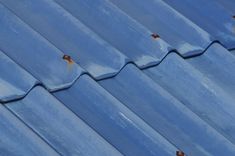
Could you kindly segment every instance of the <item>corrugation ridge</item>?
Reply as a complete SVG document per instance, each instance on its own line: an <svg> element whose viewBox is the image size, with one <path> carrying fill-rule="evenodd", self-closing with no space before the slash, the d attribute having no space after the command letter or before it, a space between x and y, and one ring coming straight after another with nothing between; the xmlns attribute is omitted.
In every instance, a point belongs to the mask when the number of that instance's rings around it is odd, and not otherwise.
<svg viewBox="0 0 235 156"><path fill-rule="evenodd" d="M122 154L123 154L122 152L118 150L116 146L112 144L113 143L107 140L107 139L91 126L84 120L77 115L74 111L67 106L58 98L55 95L51 94L53 92L48 92L48 94L50 94L57 100L62 104L72 113L78 118L88 125L90 129L91 128L94 131L100 136L114 148ZM48 141L32 128L26 123L25 123L23 119L19 118L13 111L6 106L9 103L10 106L10 103L11 102L13 102L15 101L11 101L6 103L3 105L15 116L24 124L31 129L31 131L35 133L38 136L47 144L51 147L58 153L61 155L56 148L53 147ZM140 118L144 123L150 127L163 138L173 146L177 149L180 149L177 145L173 143L167 138L158 131L148 124L145 120L140 117L126 106L130 112L131 112ZM35 86L25 95L25 96L20 99L19 99L14 100L16 101L24 99L34 88L39 87L44 87L42 88L46 89L44 85L39 84ZM116 99L110 92L110 96L112 96L118 101L124 105L119 99ZM128 65L132 63L127 64ZM125 65L124 68L126 67ZM99 83L98 85L100 86ZM101 87L103 88L102 85ZM86 73L85 75L87 75ZM77 80L79 80L78 78Z"/></svg>
<svg viewBox="0 0 235 156"><path fill-rule="evenodd" d="M5 103L4 106L7 110L22 122L27 127L41 139L50 147L54 150L60 155L62 156L63 154L60 152L59 152L58 148L54 147L53 143L50 143L50 141L48 141L46 137L34 128L30 126L30 124L24 121L24 119L17 115L17 113L15 112L7 106L8 104L8 103ZM67 108L68 112L74 115L75 117L76 118L80 120L86 125L88 125L86 126L97 134L97 136L98 136L102 139L108 143L106 144L110 144L110 148L111 147L115 149L121 154L123 155L118 149L109 142L94 129L81 118L78 116L62 102L47 90L45 91L49 94L62 105L63 105L63 107ZM34 87L30 92L35 88L36 89L38 87L42 87L43 89L47 89L44 86L38 85ZM9 106L10 105L12 104L9 102ZM11 101L11 102L15 102L13 101ZM16 101L18 101L17 99Z"/></svg>
<svg viewBox="0 0 235 156"><path fill-rule="evenodd" d="M53 91L49 91L42 83L37 83L29 89L27 93L23 96L18 98L7 101L1 102L2 103L7 104L7 103L20 100L24 98L35 88L39 86L40 86L47 90L51 93L53 93L63 90L65 90L73 86L74 83L76 83L82 75L87 75L96 81L101 81L103 80L112 78L119 74L127 65L132 64L138 68L138 67L134 62L129 62L125 64L119 72L115 75L111 77L108 77L103 79L97 80L88 73L86 72L84 72L75 80L74 81L70 86L66 88L62 88L58 90ZM141 69L139 68L140 70L144 70L150 68L158 66L161 62L165 60L169 54L174 53L178 55L180 57L184 59L188 59L183 57L176 51L170 51L163 59L158 65L151 66L147 68ZM197 57L198 55L194 56L189 58ZM212 45L213 44L211 44L207 49ZM219 43L217 42L216 42L214 43ZM205 50L204 53L206 52Z"/></svg>
<svg viewBox="0 0 235 156"><path fill-rule="evenodd" d="M186 58L192 57L200 55L202 55L210 46L212 44L215 42L219 42L216 40L213 41L211 41L211 43L203 50L199 53L194 54L194 53L183 56L183 54L182 54L175 49L170 50L164 54L161 58L161 59L156 58L153 56L151 57L155 58L155 61L150 62L144 66L141 67L137 65L138 64L133 61L129 61L120 68L120 70L115 73L112 74L112 75L105 77L98 79L100 78L94 78L97 80L101 80L109 78L114 77L129 63L131 63L135 64L138 68L142 69L146 69L147 68L152 67L161 63L169 53L174 52L181 56L181 57ZM127 14L127 13L111 2L110 1L110 6L112 3L112 5L126 16L134 21L140 25L151 33L151 32L148 28L138 21L132 17ZM78 17L74 16L68 9L64 7L59 3L57 1L53 1L56 3L60 6L72 16L79 20L82 23L89 28L82 20L78 19ZM170 44L161 38L160 39L166 43L171 46ZM187 19L185 16L179 13L181 15L185 18ZM100 35L98 34L94 31L99 37ZM193 23L192 21L188 19L188 20L192 22ZM172 8L174 10L177 12L176 10ZM123 52L119 50L121 53ZM111 42L106 41L109 43ZM198 24L197 26L199 27ZM201 27L200 28L203 30ZM91 30L93 31L92 28Z"/></svg>
<svg viewBox="0 0 235 156"><path fill-rule="evenodd" d="M191 108L189 106L185 105L185 106L195 114L202 120L206 123L211 127L214 129L230 142L233 144L235 143L228 137L230 136L225 135L225 132L222 132L218 127L217 128L215 124L211 124L211 123L202 118L202 114L201 116ZM187 62L185 63L190 64L188 65L192 66L193 69L194 67L196 71L202 75L208 78L208 80L213 81L211 82L214 83L213 80L209 80L211 79L209 78L202 72L191 64ZM185 102L181 100L170 92L169 92L172 96L179 100L181 103L185 104ZM224 95L225 94L232 99L232 97L230 97L230 95L225 92L227 91L223 91ZM181 55L176 55L179 57L183 59L183 61L186 61L187 59L187 58L185 59L181 57L179 56ZM153 78L147 74L145 74L149 77L154 80L154 78ZM219 86L218 87L218 88L222 90L224 89ZM230 53L228 50L229 49L224 48L229 52ZM217 86L216 82L214 85ZM223 47L220 43L219 45ZM161 85L164 89L166 87L164 87ZM192 59L194 58L193 56ZM151 69L150 67L149 69ZM233 59L234 61L234 58Z"/></svg>
<svg viewBox="0 0 235 156"><path fill-rule="evenodd" d="M139 24L137 25L142 28L147 32L145 33L151 37L152 32L143 25L137 21L133 18L128 15L127 13L120 9L116 6L111 3L108 5L111 5L118 11L128 18L132 20L134 23ZM72 15L74 14L58 2L57 1L53 1L62 8L72 16L75 18L88 28L98 35L99 37L103 39L102 35L96 31L95 31L87 24L81 19L80 19L74 15ZM153 60L151 61L147 61L149 62L144 65L138 65L137 61L134 63L140 68L144 68L154 64L158 64L160 61L160 59L153 55L148 53L148 56L153 58ZM125 56L126 56L118 47L114 46L108 41L104 39L109 44L116 49ZM174 50L166 41L161 38L158 39L168 45L168 49L173 50ZM163 51L165 53L164 56L161 56L161 60L166 55L168 51ZM113 73L111 76L113 75L114 76L117 74ZM98 80L99 80L99 78L95 78ZM119 68L121 69L124 67ZM125 65L126 64L122 65L125 66ZM116 72L119 73L119 72L120 71ZM101 78L102 79L106 77ZM159 50L161 51L163 50Z"/></svg>
<svg viewBox="0 0 235 156"><path fill-rule="evenodd" d="M74 79L69 82L62 84L60 84L56 86L52 86L45 84L43 84L48 91L52 92L58 90L67 88L71 86L81 74L82 73L84 72L84 69L80 67L77 63L73 62L73 65L75 65L78 71L78 68L80 71L78 72L81 72L72 78ZM64 53L64 52L59 49L49 41L45 38L39 33L32 28L31 26L26 23L13 12L6 6L0 2L0 4L4 7L10 12L17 18L17 20L21 21L24 25L22 26L27 26L30 30L34 32L46 42L44 43L47 43L59 51L57 52L61 54L61 60ZM13 60L15 64L16 64L20 67L25 71L27 72L34 77L35 77L33 73L28 70L22 65L16 61L15 60L15 59L8 55L9 54L0 47L0 50L7 56L12 60ZM38 79L36 78L35 78L36 80ZM41 83L43 82L38 82Z"/></svg>
<svg viewBox="0 0 235 156"><path fill-rule="evenodd" d="M46 87L41 84L36 84L38 85L33 86L24 97L22 97L19 99L15 99L12 101L16 101L22 99L26 96L27 96L30 91L31 93L31 89L32 90L36 87L40 86L44 88ZM130 63L125 64L125 66L123 66L123 68L119 71L120 73L122 69L123 70L127 65L132 64L133 64L137 67L133 62L128 62ZM163 62L166 57L167 59L167 56L171 53L175 53L179 56L181 57L177 52L173 51L169 53L168 54L168 55L162 60ZM83 73L81 76L85 74L91 77L89 74L90 73ZM177 147L177 146L173 144L167 139L166 140L176 147ZM74 83L79 79L80 78L77 78ZM74 112L68 108L73 114ZM109 142L115 149L116 147L114 146ZM225 137L228 141L230 141L229 139ZM57 91L51 91L53 92L49 92L52 93ZM147 122L142 119L145 123ZM216 129L212 127L214 129L218 132ZM162 136L158 131L157 132ZM63 103L59 100L62 104L63 104ZM57 98L56 98L57 100L59 99ZM7 102L4 103L7 104ZM77 116L76 113L75 115ZM86 123L85 120L84 122ZM149 124L148 125L151 127ZM93 128L92 129L95 131ZM156 131L155 128L154 130ZM221 134L220 131L219 133ZM165 138L164 135L163 137ZM195 55L194 57L196 57ZM183 59L185 59L184 57ZM193 111L192 113L194 113Z"/></svg>
<svg viewBox="0 0 235 156"><path fill-rule="evenodd" d="M214 43L219 43L220 45L220 42L216 41L212 42L202 53L195 55L193 55L189 57L185 57L181 55L178 51L174 50L169 51L162 59L162 60L155 64L147 66L147 67L140 68L135 62L131 61L127 62L117 73L112 76L103 78L104 79L94 79L98 81L107 79L112 78L119 74L128 64L133 64L138 68L141 70L143 70L157 66L167 58L167 56L171 54L172 53L174 53L180 56L181 58L186 59L187 59L203 55L205 52L206 54L207 49L211 47ZM83 73L86 74L88 73Z"/></svg>
<svg viewBox="0 0 235 156"><path fill-rule="evenodd" d="M26 72L33 77L36 81L34 85L33 85L24 92L25 93L16 97L13 95L14 96L10 96L6 99L0 99L0 102L3 103L7 103L12 101L16 101L22 99L27 96L30 92L32 90L36 87L39 86L41 86L50 92L53 92L69 88L72 86L81 75L85 74L84 68L80 75L77 76L71 83L67 84L63 85L65 86L58 87L58 88L54 90L50 90L46 85L47 84L44 84L37 79L31 72L26 69L21 65L13 59L7 55L7 53L0 49L7 57L11 60L20 68L24 71Z"/></svg>
<svg viewBox="0 0 235 156"><path fill-rule="evenodd" d="M60 153L52 146L42 137L37 133L29 126L20 118L14 113L11 111L13 110L11 110L6 106L4 104L4 108L5 108L14 116L23 124L28 128L30 129L28 130L30 130L44 142L46 143L44 144L46 144L57 153L57 154L62 156L62 154Z"/></svg>
<svg viewBox="0 0 235 156"><path fill-rule="evenodd" d="M192 40L186 38L177 32L172 32L180 36L177 38L180 39L187 44L188 42L190 46L189 50L187 47L187 50L183 50L186 48L180 48L182 45L179 48L178 46L178 50L183 56L188 57L192 56L193 55L198 55L202 53L206 48L209 45L215 40L214 37L198 25L178 11L163 1L158 1L157 3L156 1L156 6L161 5L165 5L161 7L163 8L168 7L167 10L168 11L173 11L176 16L177 14L182 21L184 26L186 21L187 25L188 24L186 28L184 27L185 29L190 28L196 29L196 31L200 30L200 34L197 34L196 36L200 38L199 40L203 40L204 41L199 44L193 45ZM115 2L111 0L110 3L111 3L121 10L127 14L130 14L130 16L148 29L153 31L155 30L156 31L158 29L155 29L151 26L157 27L154 23L149 20L150 21L148 25L148 20L145 21L140 18L139 19L137 18L143 14L137 16L135 15L137 11L134 9L141 9L136 6L133 8L130 7L129 9L125 8L125 5L131 5L131 4L120 2L120 5L117 4L119 4L117 1ZM175 23L170 23L171 25L174 24L178 25L177 24L178 21L175 21ZM152 16L154 15L149 12L147 12L148 15ZM173 46L174 44L175 43L169 40L169 43L170 41ZM130 12L126 11L128 10L132 10ZM165 18L163 14L163 19ZM192 36L195 37L195 35L195 34ZM183 32L179 31L182 33L185 33ZM175 45L176 47L179 45ZM168 29L171 30L172 28ZM163 12L166 10L162 9L164 10ZM202 32L203 34L203 35L201 34ZM152 21L154 20L153 18Z"/></svg>
<svg viewBox="0 0 235 156"><path fill-rule="evenodd" d="M87 123L84 119L79 117L73 110L66 105L58 98L54 95L52 94L54 97L55 98L62 104L70 111L77 117L85 123L94 131L99 135L107 142L122 154L124 154L122 152L118 150L118 149L114 144L109 141L104 137L96 130L91 126L89 126L91 125Z"/></svg>
<svg viewBox="0 0 235 156"><path fill-rule="evenodd" d="M34 31L47 41L49 43L58 49L61 53L66 54L62 49L57 46L51 41L41 33L34 28L31 24L27 22L16 14L14 10L10 9L10 8L0 1L0 5L1 4L5 7L11 12L19 19L25 24L31 28ZM106 73L97 77L95 77L90 74L89 75L95 79L97 80L102 79L108 77L112 77L116 75L123 67L124 66L129 62L130 62L130 60L129 58L117 49L123 56L126 56L125 57L122 64L123 64L116 72ZM79 21L90 30L96 34L96 35L102 39L103 39L100 35L96 33L91 29L88 27L81 21L74 16L68 11L59 4L56 3L58 2L54 2L58 5L63 8L66 12L77 20ZM76 80L72 80L74 81L64 86L59 87L54 90L49 90L51 91L55 91L70 87ZM79 64L79 62L75 62L76 66L77 65L85 71ZM116 49L115 47L105 40L103 41L105 41L111 45L114 49ZM88 73L87 70L86 72ZM48 91L48 88L47 89Z"/></svg>
<svg viewBox="0 0 235 156"><path fill-rule="evenodd" d="M183 58L187 58L194 57L200 55L201 55L214 43L219 41L213 41L206 49L199 54L192 54L187 56L183 56L181 53L174 49L167 52L166 53L161 59L162 60L157 60L153 62L149 62L146 66L140 67L138 66L138 68L142 69L146 69L157 65L161 63L167 56L170 53L174 52L181 56ZM98 77L95 77L90 74L89 75L96 80L101 80L111 78L116 76L127 64L132 63L136 65L137 65L137 64L129 59L126 59L126 60L122 66L120 66L120 69L115 72L111 73L107 73L102 75ZM5 5L0 2L2 5L12 12L16 16L33 30L36 32L51 44L58 49L63 53L64 53L63 51L56 46L46 38L40 33L33 28L32 27L31 25L27 23L21 18L12 10ZM79 77L78 75L72 82L65 84L62 85L55 88L56 89L51 90L47 88L50 92L52 92L65 89L71 87L74 83ZM56 2L54 3L57 3L59 5L72 16L74 17L69 11ZM85 25L83 22L78 19L79 21ZM85 73L88 74L87 70ZM138 21L137 23L138 23L141 25ZM125 12L124 13L128 16ZM78 65L77 62L76 65ZM45 84L44 84L45 86L47 85ZM75 18L77 19L76 16ZM146 29L148 30L147 27ZM98 33L97 35L99 36Z"/></svg>
<svg viewBox="0 0 235 156"><path fill-rule="evenodd" d="M0 99L2 103L7 103L12 101L16 101L22 99L29 94L29 92L35 88L35 87L40 86L41 86L47 90L52 93L67 89L68 88L72 87L75 82L76 84L76 82L80 77L81 76L85 74L89 76L93 79L97 81L99 81L115 77L116 76L129 64L133 64L134 65L141 70L143 70L157 66L166 59L168 55L172 53L176 53L178 55L182 58L184 59L196 57L201 55L206 52L209 47L213 45L213 43L219 43L217 40L207 47L207 48L203 53L199 55L195 55L191 57L183 57L181 54L174 50L168 52L165 56L159 63L152 65L149 66L144 68L139 68L135 62L131 61L127 61L118 72L117 72L112 75L108 76L104 78L97 79L91 75L91 74L84 70L75 80L68 85L61 87L60 87L55 90L49 90L44 83L43 85L41 81L40 83L39 81L32 86L25 94L21 96L16 98L12 97L8 98L8 100L4 100ZM32 74L23 67L13 60L18 66L27 72L34 77Z"/></svg>
<svg viewBox="0 0 235 156"><path fill-rule="evenodd" d="M98 84L114 97L124 105L132 112L138 116L140 118L152 128L162 136L169 142L173 145L179 149L181 149L176 145L178 144L174 144L171 140L170 142L170 137L168 140L167 136L166 136L160 132L160 131L150 124L149 123L145 118L141 117L141 115L139 115L139 113L134 112L129 106L124 103L126 102L124 102L114 95L113 96L112 91L110 91L103 86L98 83ZM205 123L205 125L206 125L214 130L226 140L230 143L233 144L230 139L225 136L219 131L211 125L209 124L196 113L189 108L185 106L191 113L198 117L201 121ZM178 98L174 96L163 87L159 85L163 89L179 102L183 105L185 105L179 100L178 99ZM152 78L148 76L148 75L141 70L141 73L142 71L144 75L150 79L152 79ZM134 65L136 67L139 69L138 66ZM157 84L159 83L155 82L153 82ZM124 69L126 66L122 69L124 70ZM177 56L181 57L178 55L177 55ZM126 64L129 65L131 64ZM187 156L187 153L186 154Z"/></svg>

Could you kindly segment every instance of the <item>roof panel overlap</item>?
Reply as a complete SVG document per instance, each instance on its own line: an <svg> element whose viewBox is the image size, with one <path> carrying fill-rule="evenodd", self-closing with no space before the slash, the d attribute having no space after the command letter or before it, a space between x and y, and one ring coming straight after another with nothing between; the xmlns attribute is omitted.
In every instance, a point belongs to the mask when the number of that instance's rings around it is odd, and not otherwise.
<svg viewBox="0 0 235 156"><path fill-rule="evenodd" d="M235 126L233 122L235 118L234 106L235 72L235 58L233 54L234 36L232 29L234 24L233 1L210 0L206 1L200 0L191 2L187 0L183 3L167 0L151 0L147 3L139 0L135 2L119 0L69 0L65 2L60 0L43 0L39 1L27 0L20 1L10 0L0 0L0 103L5 102L0 108L0 140L5 140L4 144L0 142L0 155L130 155L174 155L176 151L180 150L191 156L206 155L235 155Z"/></svg>
<svg viewBox="0 0 235 156"><path fill-rule="evenodd" d="M210 44L213 39L210 35L198 26L188 19L186 18L161 0L151 0L147 3L142 0L136 0L134 4L131 0L110 0L112 2L124 11L130 16L137 20L140 23L150 30L160 35L162 39L168 43L180 53L184 56L189 56L199 54L203 52Z"/></svg>
<svg viewBox="0 0 235 156"><path fill-rule="evenodd" d="M111 79L103 80L99 82L102 86L140 117L152 127L166 138L172 143L190 155L215 155L219 153L227 152L231 154L235 152L235 151L230 148L234 145L227 141L226 142L226 138L220 134L211 127L204 121L186 107L184 101L178 101L178 97L173 97L172 89L168 92L158 84L162 81L153 77L156 81L155 82L134 66L130 65L123 69L115 78ZM168 59L159 65L160 66L165 63L168 64L175 59L167 61ZM205 105L204 107L200 107L202 110L205 109ZM213 142L216 144L209 144L209 142ZM172 75L177 75L171 71ZM166 79L162 74L162 79ZM176 77L171 76L172 80ZM151 71L155 68L150 68ZM187 83L186 81L183 82Z"/></svg>
<svg viewBox="0 0 235 156"><path fill-rule="evenodd" d="M201 73L207 77L226 92L228 94L232 97L235 98L235 92L234 94L235 86L235 80L234 82L235 74L235 58L233 54L219 44L213 44L203 55L195 58L192 58L185 60L189 63L195 68L199 70Z"/></svg>
<svg viewBox="0 0 235 156"><path fill-rule="evenodd" d="M210 125L216 129L232 142L234 143L234 125L232 122L234 118L234 106L233 104L234 98L225 92L224 88L222 88L215 83L209 78L205 75L196 69L191 65L175 54L176 55L169 55L169 57L157 67L147 69L145 72L156 82L158 83L178 99L185 105L189 108Z"/></svg>
<svg viewBox="0 0 235 156"><path fill-rule="evenodd" d="M39 135L45 140L61 154L64 155L100 155L109 156L111 155L118 156L122 155L114 148L89 127L80 119L63 105L44 89L40 87L36 87L22 100L6 105L14 114L22 120Z"/></svg>
<svg viewBox="0 0 235 156"><path fill-rule="evenodd" d="M170 156L174 154L177 149L163 137L154 130L152 128L116 99L96 82L88 76L81 76L77 82L70 89L58 92L55 93L55 96L75 113L80 117L94 129L102 136L113 145L122 153L125 155L136 155L143 156L150 155L148 156L159 155Z"/></svg>
<svg viewBox="0 0 235 156"><path fill-rule="evenodd" d="M100 37L95 33L88 28L77 19L57 4L51 0L44 0L40 1L26 0L22 3L22 1L8 0L2 0L2 2L20 17L24 21L38 32L44 37L67 55L70 55L72 59L80 65L90 73L94 77L98 79L111 76L116 74L125 64L127 60L126 56L125 56Z"/></svg>
<svg viewBox="0 0 235 156"><path fill-rule="evenodd" d="M13 61L2 52L0 50L0 72L1 70L0 79L0 84L1 88L0 93L0 102L5 102L10 100L14 100L22 97L26 95L31 88L37 83L37 80L24 70L20 67Z"/></svg>
<svg viewBox="0 0 235 156"><path fill-rule="evenodd" d="M84 0L70 0L66 1L56 0L56 2L62 6L74 16L83 22L87 26L95 32L101 37L111 44L134 62L141 68L156 64L158 64L171 48L166 42L161 39L154 40L151 36L153 32L152 32L137 22L122 11L106 0L98 0L94 1L90 0L82 1Z"/></svg>
<svg viewBox="0 0 235 156"><path fill-rule="evenodd" d="M173 8L180 12L183 15L193 22L212 35L215 39L219 41L225 46L229 49L231 49L235 48L235 19L233 18L234 14L234 12L235 11L231 12L226 8L225 8L216 0L199 0L195 1L189 0L185 0L182 4L182 0L163 0L167 3ZM231 0L223 0L222 4L225 4L232 3L229 5L235 7L235 3Z"/></svg>
<svg viewBox="0 0 235 156"><path fill-rule="evenodd" d="M0 155L16 156L31 155L39 156L44 155L58 156L59 154L57 153L47 144L34 133L18 119L8 110L2 105L0 105L0 125L1 131L0 136L1 140L0 147Z"/></svg>
<svg viewBox="0 0 235 156"><path fill-rule="evenodd" d="M67 87L73 83L77 79L81 73L82 69L75 64L69 64L64 60L62 59L63 55L57 48L52 45L44 38L37 33L27 25L18 18L4 6L0 4L0 14L1 16L0 21L1 25L0 34L0 49L13 60L29 72L36 78L40 81L50 90L55 90Z"/></svg>

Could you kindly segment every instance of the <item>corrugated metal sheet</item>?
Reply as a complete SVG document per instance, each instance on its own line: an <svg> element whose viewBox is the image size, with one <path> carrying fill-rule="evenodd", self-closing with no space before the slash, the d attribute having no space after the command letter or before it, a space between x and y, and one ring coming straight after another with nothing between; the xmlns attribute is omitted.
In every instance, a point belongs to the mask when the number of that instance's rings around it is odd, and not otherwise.
<svg viewBox="0 0 235 156"><path fill-rule="evenodd" d="M151 0L147 2L140 0L133 1L127 0L39 0L0 0L0 102L4 105L0 105L0 155L49 155L116 155L155 156L159 155L172 156L179 150L184 151L186 155L195 156L235 155L235 125L233 121L235 117L235 58L233 49L235 48L235 25L234 14L235 2L228 0L205 0L191 1Z"/></svg>
<svg viewBox="0 0 235 156"><path fill-rule="evenodd" d="M198 25L212 35L225 46L229 49L231 49L235 48L235 40L234 36L235 30L235 23L234 12L235 10L231 11L223 6L223 4L227 6L229 5L234 8L235 4L233 0L199 0L195 1L189 0L184 0L183 4L182 1L178 0L163 0L166 2L175 9L177 10L193 22Z"/></svg>

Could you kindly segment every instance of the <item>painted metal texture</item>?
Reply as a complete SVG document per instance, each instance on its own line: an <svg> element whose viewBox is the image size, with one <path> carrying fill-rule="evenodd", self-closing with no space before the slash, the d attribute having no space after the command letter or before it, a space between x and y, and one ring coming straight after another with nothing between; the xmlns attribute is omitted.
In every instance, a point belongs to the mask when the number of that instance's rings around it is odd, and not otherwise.
<svg viewBox="0 0 235 156"><path fill-rule="evenodd" d="M1 73L0 80L0 102L6 102L8 101L17 99L22 97L26 95L29 91L37 82L37 80L27 72L19 66L2 52L0 50L0 69Z"/></svg>
<svg viewBox="0 0 235 156"><path fill-rule="evenodd" d="M78 20L57 4L51 0L42 0L38 1L32 0L24 0L24 2L20 1L11 0L7 0L3 3L8 7L19 17L38 32L40 34L51 43L59 49L66 54L71 56L74 61L78 63L85 69L94 77L98 79L109 76L111 76L118 72L126 62L126 57L116 49L107 42L101 38Z"/></svg>
<svg viewBox="0 0 235 156"><path fill-rule="evenodd" d="M184 56L196 55L202 53L205 49L210 44L212 40L210 35L199 27L172 8L162 1L160 0L149 0L147 4L144 0L136 0L134 4L131 0L109 0L125 12L147 28L152 31L160 35L162 39L166 41L182 54Z"/></svg>
<svg viewBox="0 0 235 156"><path fill-rule="evenodd" d="M95 156L117 156L122 155L133 156L173 156L178 151L183 151L186 155L199 156L235 155L235 93L235 38L234 34L235 26L235 3L231 0L200 0L196 1L162 0L136 1L126 0L22 0L0 0L0 132L0 155L13 156L25 156L38 155L48 156L57 155L70 156L74 155Z"/></svg>
<svg viewBox="0 0 235 156"><path fill-rule="evenodd" d="M81 70L76 64L68 65L68 63L62 59L63 53L50 43L44 38L35 31L28 25L27 25L4 6L0 4L0 12L1 16L0 21L1 26L0 33L0 47L3 52L8 56L13 59L16 63L20 65L46 86L51 91L67 87L72 84L73 80L74 82L80 74Z"/></svg>
<svg viewBox="0 0 235 156"><path fill-rule="evenodd" d="M234 49L235 47L235 19L234 14L235 2L232 0L199 0L195 1L191 0L184 0L183 2L180 0L163 0L171 6L193 22L198 25L209 33L214 36L216 40L220 41L226 48L230 49Z"/></svg>
<svg viewBox="0 0 235 156"><path fill-rule="evenodd" d="M98 0L94 1L90 0L70 0L66 1L60 0L55 1L63 7L75 17L83 22L87 26L113 46L119 50L128 57L134 62L141 68L147 67L153 65L158 64L163 58L171 48L167 43L160 38L156 40L151 37L152 33L151 31L130 17L121 10L108 1L106 0Z"/></svg>

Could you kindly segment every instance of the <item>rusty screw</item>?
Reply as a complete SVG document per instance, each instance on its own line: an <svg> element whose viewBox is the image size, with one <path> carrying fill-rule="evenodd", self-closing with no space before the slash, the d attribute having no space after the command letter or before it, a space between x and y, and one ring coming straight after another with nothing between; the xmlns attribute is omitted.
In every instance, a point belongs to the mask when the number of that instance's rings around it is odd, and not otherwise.
<svg viewBox="0 0 235 156"><path fill-rule="evenodd" d="M184 152L180 151L176 151L176 156L185 156Z"/></svg>
<svg viewBox="0 0 235 156"><path fill-rule="evenodd" d="M158 34L154 33L150 36L154 39L160 38L160 36Z"/></svg>
<svg viewBox="0 0 235 156"><path fill-rule="evenodd" d="M73 61L71 57L72 56L66 55L64 55L63 58L65 60L69 62L67 63L73 63Z"/></svg>

